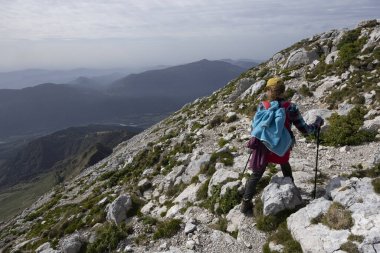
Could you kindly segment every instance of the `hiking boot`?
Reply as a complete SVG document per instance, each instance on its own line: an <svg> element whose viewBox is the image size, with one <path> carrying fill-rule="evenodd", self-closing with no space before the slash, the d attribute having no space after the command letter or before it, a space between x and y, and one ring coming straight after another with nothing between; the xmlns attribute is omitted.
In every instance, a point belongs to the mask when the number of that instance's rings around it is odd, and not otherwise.
<svg viewBox="0 0 380 253"><path fill-rule="evenodd" d="M253 208L253 205L252 200L249 200L243 199L241 203L241 205L240 209L241 213L245 214L247 213L251 213Z"/></svg>

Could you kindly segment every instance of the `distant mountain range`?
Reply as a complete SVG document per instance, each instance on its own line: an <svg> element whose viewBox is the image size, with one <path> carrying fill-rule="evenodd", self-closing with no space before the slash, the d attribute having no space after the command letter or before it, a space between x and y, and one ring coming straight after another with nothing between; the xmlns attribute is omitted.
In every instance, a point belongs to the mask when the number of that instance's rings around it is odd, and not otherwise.
<svg viewBox="0 0 380 253"><path fill-rule="evenodd" d="M202 60L197 62L158 70L148 71L138 74L132 74L118 80L107 86L102 83L101 78L80 78L70 84L61 84L47 83L19 90L0 89L0 140L10 136L36 134L44 134L71 126L99 123L116 123L131 124L131 118L135 119L135 124L142 126L148 126L161 119L159 115L165 115L179 108L186 103L200 97L208 95L215 90L222 87L230 80L237 77L244 69L226 62ZM102 89L91 89L95 87Z"/></svg>
<svg viewBox="0 0 380 253"><path fill-rule="evenodd" d="M140 74L132 74L111 84L108 90L112 94L123 95L129 97L140 97L151 96L179 98L183 99L187 102L199 97L208 95L213 91L220 88L230 80L236 77L245 70L235 65L221 61L214 61L203 60L196 62L172 67L160 70L147 71Z"/></svg>

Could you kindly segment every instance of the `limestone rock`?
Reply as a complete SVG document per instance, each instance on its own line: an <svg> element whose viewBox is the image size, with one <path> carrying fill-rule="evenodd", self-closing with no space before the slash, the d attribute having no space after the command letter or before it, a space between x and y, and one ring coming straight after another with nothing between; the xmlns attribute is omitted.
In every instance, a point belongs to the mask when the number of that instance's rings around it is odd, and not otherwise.
<svg viewBox="0 0 380 253"><path fill-rule="evenodd" d="M318 252L334 252L340 249L340 245L347 241L347 237L349 236L350 232L346 230L332 230L321 224L312 225L310 221L323 213L326 213L331 204L331 202L322 198L313 201L308 205L290 216L287 220L288 229L291 231L293 238L299 242L302 248L303 252L317 253Z"/></svg>
<svg viewBox="0 0 380 253"><path fill-rule="evenodd" d="M273 176L270 183L264 190L261 198L263 202L263 211L264 215L274 215L283 210L288 209L293 209L297 206L302 204L302 199L299 191L292 182L291 178L287 177L284 178L282 177Z"/></svg>
<svg viewBox="0 0 380 253"><path fill-rule="evenodd" d="M224 196L226 194L227 190L234 188L236 188L240 186L241 182L240 180L237 181L229 182L225 184L222 186L220 196Z"/></svg>
<svg viewBox="0 0 380 253"><path fill-rule="evenodd" d="M234 101L244 92L254 83L254 79L250 78L241 78L236 85L236 89L233 91L229 97L229 101L232 102Z"/></svg>
<svg viewBox="0 0 380 253"><path fill-rule="evenodd" d="M378 116L371 120L368 120L364 121L364 123L362 129L367 130L374 131L378 131L380 128L380 116Z"/></svg>
<svg viewBox="0 0 380 253"><path fill-rule="evenodd" d="M73 234L69 236L65 238L64 238L61 244L61 249L63 253L79 253L83 243L79 234Z"/></svg>
<svg viewBox="0 0 380 253"><path fill-rule="evenodd" d="M145 179L140 180L138 184L139 189L141 189L141 191L144 191L148 189L152 186L152 184L147 178L143 178Z"/></svg>
<svg viewBox="0 0 380 253"><path fill-rule="evenodd" d="M209 210L196 206L190 206L186 211L184 215L185 220L187 221L191 220L195 220L203 224L207 224L211 223L214 217L214 216Z"/></svg>
<svg viewBox="0 0 380 253"><path fill-rule="evenodd" d="M196 200L196 194L201 185L200 183L196 184L193 184L189 185L186 189L175 198L173 202L176 203L183 203L187 201L190 202L195 202Z"/></svg>
<svg viewBox="0 0 380 253"><path fill-rule="evenodd" d="M251 85L240 97L241 99L254 94L263 87L266 83L266 81L265 80L262 80L258 81Z"/></svg>
<svg viewBox="0 0 380 253"><path fill-rule="evenodd" d="M208 190L208 196L212 196L212 192L213 186L220 184L228 179L237 179L239 178L239 174L236 172L224 169L218 169L213 175L209 183Z"/></svg>
<svg viewBox="0 0 380 253"><path fill-rule="evenodd" d="M185 234L187 234L191 233L195 231L197 227L196 224L194 224L190 222L188 222L188 224L187 222L184 230Z"/></svg>
<svg viewBox="0 0 380 253"><path fill-rule="evenodd" d="M309 51L307 51L303 48L301 48L290 53L290 54L286 62L283 67L283 69L289 68L294 66L298 66L304 64L309 64L318 59L319 57L315 50Z"/></svg>
<svg viewBox="0 0 380 253"><path fill-rule="evenodd" d="M107 220L115 222L117 224L119 224L127 218L127 214L126 216L127 211L131 209L132 207L132 200L130 196L130 195L125 194L127 195L122 195L117 198L108 206L107 215Z"/></svg>
<svg viewBox="0 0 380 253"><path fill-rule="evenodd" d="M339 50L337 51L332 52L326 56L325 63L328 64L333 64L338 58Z"/></svg>
<svg viewBox="0 0 380 253"><path fill-rule="evenodd" d="M190 163L185 170L185 171L182 176L182 182L188 184L190 183L192 178L199 173L200 170L203 165L209 162L211 155L209 154L203 154L205 155L201 155L198 159L196 156L192 158L191 162Z"/></svg>
<svg viewBox="0 0 380 253"><path fill-rule="evenodd" d="M304 115L304 120L309 124L314 123L315 120L318 115L324 119L325 119L325 124L329 124L328 123L326 119L327 118L329 118L333 112L331 110L325 109L314 109L307 111Z"/></svg>

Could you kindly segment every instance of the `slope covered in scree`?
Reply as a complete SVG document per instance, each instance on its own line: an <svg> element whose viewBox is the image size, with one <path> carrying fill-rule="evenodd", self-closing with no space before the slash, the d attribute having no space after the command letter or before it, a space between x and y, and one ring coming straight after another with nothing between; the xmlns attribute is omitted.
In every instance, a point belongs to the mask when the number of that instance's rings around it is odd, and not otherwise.
<svg viewBox="0 0 380 253"><path fill-rule="evenodd" d="M375 191L379 188L379 169L379 130L380 113L379 44L380 24L375 20L362 23L353 30L333 30L302 41L276 54L268 61L246 72L209 97L199 99L185 106L170 117L118 146L112 155L88 169L69 183L56 188L10 222L2 225L0 240L5 252L13 250L26 250L76 252L105 252L115 250L127 252L251 252L271 251L300 252L325 252L357 250L361 252L374 252L378 251L379 214L370 210L378 210L379 196ZM248 156L244 151L244 146L249 137L250 121L256 106L263 97L263 86L266 80L275 74L281 76L286 82L288 98L297 103L309 123L318 114L326 118L320 150L317 200L311 201L314 180L315 140L301 136L294 128L297 141L292 153L291 163L294 173L295 183L300 190L305 206L287 218L291 212L283 212L277 215L264 217L262 213L263 205L257 197L254 217L246 217L238 213L241 193L248 174L243 175L242 171ZM278 173L276 166L269 166L259 188L263 189L273 175ZM348 221L339 227L332 226L336 212L345 214ZM334 180L335 184L330 184L325 199L323 190L331 177L345 176L351 180ZM374 205L366 206L368 197Z"/></svg>

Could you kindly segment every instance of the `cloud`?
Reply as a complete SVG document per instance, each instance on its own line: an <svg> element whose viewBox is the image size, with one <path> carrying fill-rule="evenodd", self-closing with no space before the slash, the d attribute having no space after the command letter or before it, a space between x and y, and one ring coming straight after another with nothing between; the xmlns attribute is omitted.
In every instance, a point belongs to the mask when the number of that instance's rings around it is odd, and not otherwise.
<svg viewBox="0 0 380 253"><path fill-rule="evenodd" d="M380 11L380 0L322 0L316 1L292 0L152 0L0 0L0 55L7 60L0 63L0 68L13 68L29 66L34 67L59 66L63 64L68 67L87 66L103 62L108 65L137 64L172 64L205 58L215 59L226 58L268 58L277 51L299 40L333 28L352 27L360 21L365 19L378 18Z"/></svg>
<svg viewBox="0 0 380 253"><path fill-rule="evenodd" d="M372 0L356 1L339 1L327 0L308 2L301 0L282 1L244 0L210 0L206 1L192 0L154 0L150 1L132 0L110 0L106 1L90 0L4 0L0 2L2 9L2 14L0 18L0 34L1 38L18 39L47 39L51 38L66 39L132 38L154 37L161 36L185 36L221 35L228 31L232 32L251 28L259 31L278 28L283 29L283 25L299 26L299 21L309 21L328 22L334 19L362 18L376 15L380 9L380 2Z"/></svg>

